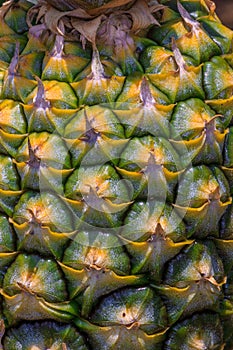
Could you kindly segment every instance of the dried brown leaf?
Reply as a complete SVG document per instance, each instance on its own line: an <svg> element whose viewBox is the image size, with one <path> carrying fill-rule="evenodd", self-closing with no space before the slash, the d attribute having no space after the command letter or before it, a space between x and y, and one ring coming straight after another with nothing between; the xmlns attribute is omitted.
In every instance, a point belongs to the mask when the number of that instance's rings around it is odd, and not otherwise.
<svg viewBox="0 0 233 350"><path fill-rule="evenodd" d="M2 18L6 17L5 16L8 12L14 3L14 0L9 0L11 1L7 1L2 4L0 10L0 17Z"/></svg>
<svg viewBox="0 0 233 350"><path fill-rule="evenodd" d="M160 11L158 10L163 10L168 6L160 5L154 5L150 7L151 13L154 13Z"/></svg>
<svg viewBox="0 0 233 350"><path fill-rule="evenodd" d="M98 7L94 4L92 4L92 1L78 0L65 0L61 1L57 0L47 0L47 2L58 9L63 10L61 11L72 10L77 8L81 8L84 9L88 11L94 11L93 13L94 15L103 14L103 10L116 7L123 6L131 2L133 3L136 0L112 0L106 4L103 5Z"/></svg>
<svg viewBox="0 0 233 350"><path fill-rule="evenodd" d="M96 8L88 10L88 12L92 15L96 15L104 13L107 10L116 8L127 5L127 4L135 2L131 0L113 0L108 3L98 8Z"/></svg>
<svg viewBox="0 0 233 350"><path fill-rule="evenodd" d="M60 27L59 23L62 18L62 17L66 16L69 12L61 12L52 7L48 6L47 11L44 16L44 22L46 25L46 26L51 32L56 33L61 35L65 35L64 34L60 29Z"/></svg>
<svg viewBox="0 0 233 350"><path fill-rule="evenodd" d="M214 1L209 0L205 0L206 5L207 5L211 15L213 15L216 9L216 5L215 5Z"/></svg>
<svg viewBox="0 0 233 350"><path fill-rule="evenodd" d="M85 19L91 19L94 17L92 16L85 11L85 10L81 8L78 8L73 10L69 12L68 11L68 16L73 17Z"/></svg>
<svg viewBox="0 0 233 350"><path fill-rule="evenodd" d="M46 5L41 5L43 6L39 7L38 6L39 10L37 17L37 23L43 18L48 10L48 6L45 4Z"/></svg>
<svg viewBox="0 0 233 350"><path fill-rule="evenodd" d="M77 19L72 19L71 23L75 30L76 30L86 39L94 45L95 45L96 40L96 36L97 32L102 20L104 17L104 15L100 16L88 21Z"/></svg>
<svg viewBox="0 0 233 350"><path fill-rule="evenodd" d="M159 25L159 24L152 14L165 6L161 5L155 5L149 6L147 0L113 0L106 4L97 8L89 9L90 5L91 4L81 0L68 0L64 3L70 5L69 8L73 6L77 6L75 9L67 11L61 11L46 2L41 0L39 4L32 8L31 14L29 10L29 22L32 23L36 16L36 23L42 23L53 33L61 35L67 34L65 28L70 30L68 36L72 35L72 31L80 33L80 40L84 42L87 40L95 45L97 32L100 27L102 21L106 18L104 14L116 14L128 16L129 20L131 21L130 26L130 30L134 33L153 24ZM48 3L56 3L56 0L52 0Z"/></svg>
<svg viewBox="0 0 233 350"><path fill-rule="evenodd" d="M144 0L137 0L136 4L129 10L124 12L127 13L131 16L132 20L132 28L131 28L133 32L137 32L139 30L147 28L152 24L160 25L159 24L157 20L156 20L152 14L152 10L152 9L148 7L147 2ZM155 8L154 10L153 12L155 12Z"/></svg>

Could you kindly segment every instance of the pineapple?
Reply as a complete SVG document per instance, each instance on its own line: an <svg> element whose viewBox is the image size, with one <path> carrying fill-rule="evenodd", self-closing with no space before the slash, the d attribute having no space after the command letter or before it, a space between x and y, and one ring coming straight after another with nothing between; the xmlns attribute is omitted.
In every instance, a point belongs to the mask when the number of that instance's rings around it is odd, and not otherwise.
<svg viewBox="0 0 233 350"><path fill-rule="evenodd" d="M232 350L233 292L233 75L232 31L223 25L215 13L215 4L208 0L95 0L48 0L9 0L1 5L0 54L0 332L0 348L6 350L121 350L182 350L201 349Z"/></svg>

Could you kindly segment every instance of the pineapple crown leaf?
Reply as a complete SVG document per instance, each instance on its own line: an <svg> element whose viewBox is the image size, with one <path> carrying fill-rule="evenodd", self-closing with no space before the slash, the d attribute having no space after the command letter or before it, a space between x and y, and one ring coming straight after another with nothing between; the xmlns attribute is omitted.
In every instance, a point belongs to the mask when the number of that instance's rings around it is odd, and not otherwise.
<svg viewBox="0 0 233 350"><path fill-rule="evenodd" d="M159 22L154 18L153 13L154 13L164 8L164 6L162 5L156 5L149 7L146 1L144 0L138 0L135 5L136 6L132 7L129 11L125 12L128 13L132 20L132 26L131 31L136 32L141 29L145 29L146 28L152 24L159 25Z"/></svg>
<svg viewBox="0 0 233 350"><path fill-rule="evenodd" d="M98 8L89 9L82 5L83 1L75 1L77 7L72 10L67 11L63 11L56 7L56 1L49 1L39 0L39 2L28 11L27 21L32 33L34 25L43 25L53 34L57 34L72 38L79 37L81 42L85 45L86 41L88 41L95 46L97 40L113 36L117 33L120 37L121 32L130 33L134 34L153 25L160 25L153 14L165 8L163 5L155 4L151 4L144 0L128 1L118 0L114 0ZM103 33L104 38L101 37Z"/></svg>
<svg viewBox="0 0 233 350"><path fill-rule="evenodd" d="M49 0L46 2L57 8L61 10L73 10L79 8L85 9L87 11L92 15L96 15L100 14L109 9L119 8L120 7L133 4L136 0L112 0L108 1L104 0L98 0L94 1L90 0L86 1L82 0L66 0L61 3L59 0Z"/></svg>
<svg viewBox="0 0 233 350"><path fill-rule="evenodd" d="M76 19L71 19L71 22L74 29L81 34L81 40L85 45L86 40L87 40L93 44L94 45L95 45L96 39L96 35L99 27L101 23L105 16L103 15L102 15L95 18L90 21L80 20Z"/></svg>

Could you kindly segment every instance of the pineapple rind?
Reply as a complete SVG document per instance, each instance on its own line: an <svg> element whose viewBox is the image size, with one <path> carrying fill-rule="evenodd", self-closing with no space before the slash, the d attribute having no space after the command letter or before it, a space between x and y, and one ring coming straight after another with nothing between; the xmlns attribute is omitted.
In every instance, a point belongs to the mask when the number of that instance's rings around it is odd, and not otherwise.
<svg viewBox="0 0 233 350"><path fill-rule="evenodd" d="M233 32L222 24L214 13L213 3L204 0L158 1L166 7L148 14L141 32L137 27L140 22L139 9L149 8L145 1L137 0L135 13L128 4L126 12L113 14L109 23L107 10L93 44L93 36L86 37L78 34L76 40L64 37L58 32L49 31L44 27L43 15L36 23L32 8L36 1L19 0L4 4L0 9L1 24L0 37L0 285L0 313L6 328L1 325L0 348L7 350L15 349L36 350L46 347L56 350L112 349L165 350L181 350L212 348L222 350L232 350L233 280L233 204L233 157L232 148L233 122L233 79L232 46ZM106 22L115 34L106 39ZM129 31L129 18L137 30ZM99 24L99 12L92 9L92 16L96 16ZM120 19L123 30L117 32ZM25 20L30 12L30 21ZM151 1L150 7L158 2ZM28 28L31 19L32 27Z"/></svg>

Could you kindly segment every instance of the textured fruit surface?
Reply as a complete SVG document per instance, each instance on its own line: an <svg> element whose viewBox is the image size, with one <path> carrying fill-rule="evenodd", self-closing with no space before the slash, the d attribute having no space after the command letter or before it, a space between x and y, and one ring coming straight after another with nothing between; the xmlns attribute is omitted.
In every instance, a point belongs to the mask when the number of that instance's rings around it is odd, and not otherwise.
<svg viewBox="0 0 233 350"><path fill-rule="evenodd" d="M0 6L0 306L0 350L7 350L190 350L232 350L233 292L233 56L232 50L233 32L221 23L215 12L214 2L206 0L113 0L107 1L57 0L9 0Z"/></svg>

